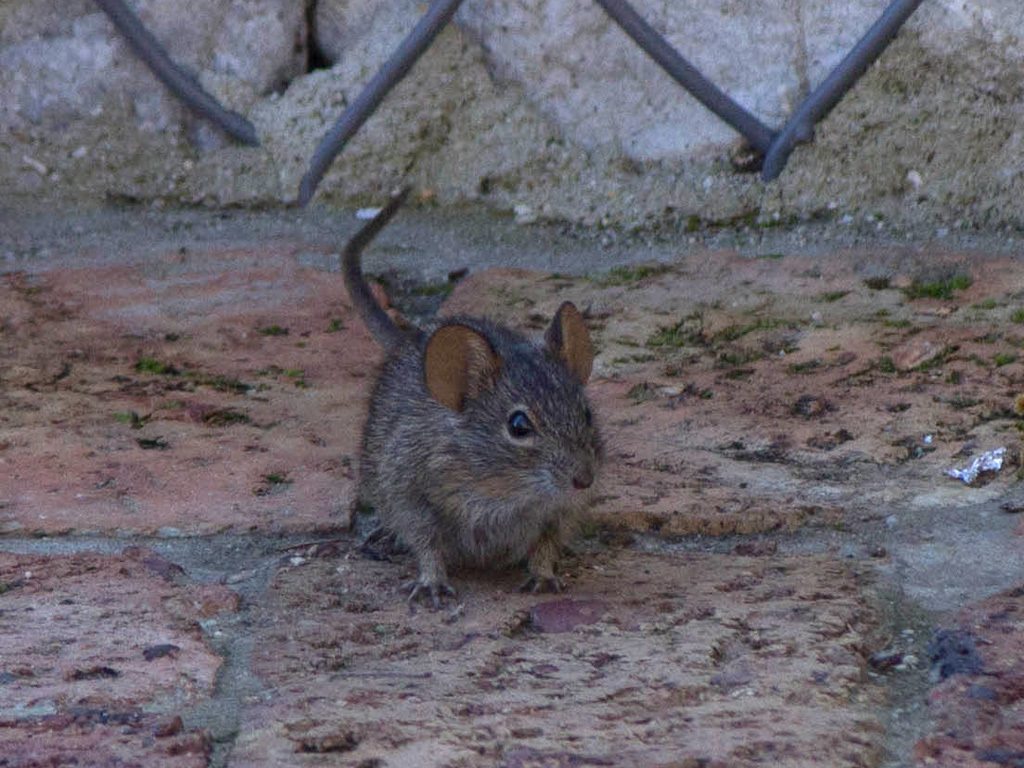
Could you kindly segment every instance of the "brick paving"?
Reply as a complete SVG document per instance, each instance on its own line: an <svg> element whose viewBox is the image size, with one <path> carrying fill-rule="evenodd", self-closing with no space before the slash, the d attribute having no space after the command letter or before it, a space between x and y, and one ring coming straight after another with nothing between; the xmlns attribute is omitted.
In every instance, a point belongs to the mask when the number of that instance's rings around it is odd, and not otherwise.
<svg viewBox="0 0 1024 768"><path fill-rule="evenodd" d="M527 597L515 589L520 573L457 573L458 607L437 613L407 607L397 586L413 572L408 558L372 559L360 553L348 531L359 429L377 350L348 305L338 274L302 264L299 245L274 244L143 255L103 264L6 273L0 288L0 765L677 766L810 765L1019 765L1024 756L1020 711L1022 535L1015 509L1024 373L1020 311L1024 276L1011 258L969 254L885 252L756 259L725 253L693 253L670 265L588 279L504 270L473 275L458 286L444 309L480 311L529 329L566 297L587 308L599 350L591 392L610 439L611 458L594 516L569 561L569 593ZM893 585L929 608L960 607L927 620L963 642L955 652L977 663L930 684L928 650L884 656L904 627L884 609ZM921 680L918 744L892 745L886 702L898 678ZM972 488L942 476L941 470L997 445L1009 448L1007 467Z"/></svg>

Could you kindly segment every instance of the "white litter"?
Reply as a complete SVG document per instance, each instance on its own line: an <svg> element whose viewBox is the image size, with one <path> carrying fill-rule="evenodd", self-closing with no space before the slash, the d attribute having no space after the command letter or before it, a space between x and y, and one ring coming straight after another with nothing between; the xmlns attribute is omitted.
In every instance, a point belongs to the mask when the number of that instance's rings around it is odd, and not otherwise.
<svg viewBox="0 0 1024 768"><path fill-rule="evenodd" d="M955 479L959 479L969 485L973 483L981 472L996 471L1001 469L1006 448L1000 447L983 453L973 459L969 465L961 469L953 468L943 470L944 474Z"/></svg>
<svg viewBox="0 0 1024 768"><path fill-rule="evenodd" d="M358 209L355 214L357 220L371 220L382 210L379 207L375 208L368 207Z"/></svg>

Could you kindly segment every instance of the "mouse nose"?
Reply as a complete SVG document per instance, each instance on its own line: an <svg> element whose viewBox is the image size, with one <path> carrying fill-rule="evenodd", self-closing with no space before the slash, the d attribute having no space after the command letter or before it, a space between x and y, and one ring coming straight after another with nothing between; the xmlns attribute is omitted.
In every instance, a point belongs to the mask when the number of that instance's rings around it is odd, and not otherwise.
<svg viewBox="0 0 1024 768"><path fill-rule="evenodd" d="M594 478L594 471L590 466L580 467L580 470L573 476L572 481L573 487L578 490L583 490L588 488L593 484Z"/></svg>

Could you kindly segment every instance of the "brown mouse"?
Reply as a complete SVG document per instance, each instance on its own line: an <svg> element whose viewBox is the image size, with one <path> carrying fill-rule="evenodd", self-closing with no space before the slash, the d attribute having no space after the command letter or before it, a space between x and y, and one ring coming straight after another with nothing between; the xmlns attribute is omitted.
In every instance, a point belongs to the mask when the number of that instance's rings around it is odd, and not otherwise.
<svg viewBox="0 0 1024 768"><path fill-rule="evenodd" d="M375 507L382 527L408 545L418 560L419 577L410 587L410 601L427 596L437 608L445 596L455 596L446 572L451 566L506 567L526 560L529 575L523 589L562 591L556 568L565 538L588 500L601 463L602 443L583 387L592 372L593 352L589 332L579 311L568 301L560 306L542 340L534 340L486 319L467 316L447 317L410 330L397 327L374 299L360 269L360 253L398 211L409 192L406 188L347 243L341 262L352 303L387 354L371 396L363 437L358 502Z"/></svg>

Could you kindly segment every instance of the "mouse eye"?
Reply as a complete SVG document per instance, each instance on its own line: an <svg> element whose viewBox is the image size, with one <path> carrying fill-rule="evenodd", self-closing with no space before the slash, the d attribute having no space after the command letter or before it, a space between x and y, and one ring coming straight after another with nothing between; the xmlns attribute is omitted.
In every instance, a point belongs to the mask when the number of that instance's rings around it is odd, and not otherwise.
<svg viewBox="0 0 1024 768"><path fill-rule="evenodd" d="M534 432L534 426L527 414L519 409L511 413L508 419L507 426L508 432L511 437L518 439L526 438Z"/></svg>

